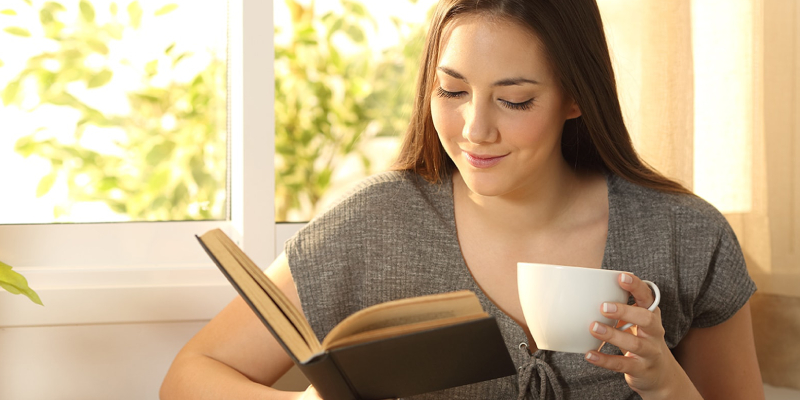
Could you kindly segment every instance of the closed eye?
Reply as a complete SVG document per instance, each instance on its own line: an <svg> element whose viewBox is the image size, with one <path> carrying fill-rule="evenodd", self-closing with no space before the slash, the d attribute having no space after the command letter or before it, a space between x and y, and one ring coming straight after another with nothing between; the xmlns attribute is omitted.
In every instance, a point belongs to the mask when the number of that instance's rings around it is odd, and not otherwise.
<svg viewBox="0 0 800 400"><path fill-rule="evenodd" d="M460 92L453 92L447 91L440 87L436 90L437 97L438 96L444 98L457 98L462 96L462 95L466 93L462 91Z"/></svg>
<svg viewBox="0 0 800 400"><path fill-rule="evenodd" d="M522 111L529 110L532 106L534 101L534 97L526 101L518 103L511 102L504 100L500 99L499 101L503 106L512 110L517 110Z"/></svg>

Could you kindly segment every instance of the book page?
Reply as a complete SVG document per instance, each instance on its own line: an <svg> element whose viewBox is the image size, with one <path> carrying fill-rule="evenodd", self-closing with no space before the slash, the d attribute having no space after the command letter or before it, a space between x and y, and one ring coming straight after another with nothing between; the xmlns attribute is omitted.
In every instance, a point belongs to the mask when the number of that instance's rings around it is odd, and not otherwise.
<svg viewBox="0 0 800 400"><path fill-rule="evenodd" d="M489 318L488 313L482 312L483 313L450 317L400 325L383 327L372 330L363 331L352 335L338 338L329 342L327 337L323 346L327 350L393 337L457 324L482 318Z"/></svg>
<svg viewBox="0 0 800 400"><path fill-rule="evenodd" d="M323 348L328 348L331 343L338 342L340 339L366 332L394 327L398 327L431 321L452 319L465 316L474 316L481 317L486 315L481 306L475 294L470 291L461 291L397 300L372 306L357 312L346 318L330 331L321 344Z"/></svg>

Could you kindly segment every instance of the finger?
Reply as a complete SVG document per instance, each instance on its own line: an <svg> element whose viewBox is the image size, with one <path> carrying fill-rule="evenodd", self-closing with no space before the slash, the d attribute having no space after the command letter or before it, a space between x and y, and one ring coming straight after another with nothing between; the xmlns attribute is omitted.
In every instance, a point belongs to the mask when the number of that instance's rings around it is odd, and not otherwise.
<svg viewBox="0 0 800 400"><path fill-rule="evenodd" d="M653 344L644 338L638 337L630 333L620 331L609 326L598 322L591 323L590 333L596 338L600 340L616 346L625 352L630 352L640 356L648 356L657 352L657 350Z"/></svg>
<svg viewBox="0 0 800 400"><path fill-rule="evenodd" d="M651 288L639 278L632 274L626 273L621 273L618 279L620 286L625 290L631 293L639 306L647 309L652 305L655 299Z"/></svg>
<svg viewBox="0 0 800 400"><path fill-rule="evenodd" d="M633 355L612 355L596 352L598 351L590 351L585 354L585 360L594 365L614 371L634 375L640 370L640 362L639 358Z"/></svg>
<svg viewBox="0 0 800 400"><path fill-rule="evenodd" d="M601 313L606 317L611 319L618 320L634 324L641 330L652 336L662 336L665 332L661 320L661 313L658 307L652 312L644 308L620 303L603 303L601 307ZM638 337L642 335L637 332Z"/></svg>

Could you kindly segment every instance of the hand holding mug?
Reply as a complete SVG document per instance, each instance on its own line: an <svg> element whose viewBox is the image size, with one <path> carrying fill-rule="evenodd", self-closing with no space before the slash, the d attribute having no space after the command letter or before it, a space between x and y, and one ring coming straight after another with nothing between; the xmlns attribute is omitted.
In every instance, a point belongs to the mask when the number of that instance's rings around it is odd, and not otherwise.
<svg viewBox="0 0 800 400"><path fill-rule="evenodd" d="M612 324L614 320L598 311L598 305L605 303L613 304L626 303L630 293L619 285L618 280L623 271L521 262L518 265L518 282L520 302L526 322L538 349L584 354L589 350L598 349L602 341L586 331L586 327L598 320L606 326ZM651 282L642 285L649 294L651 284L655 293L659 293L656 285ZM652 295L648 304L654 303Z"/></svg>
<svg viewBox="0 0 800 400"><path fill-rule="evenodd" d="M620 348L624 355L607 355L594 350L587 352L585 357L588 362L601 367L625 374L626 381L631 388L640 394L661 389L669 386L671 377L679 376L685 374L681 367L673 356L664 339L665 332L661 320L661 311L657 306L660 295L657 289L652 290L648 283L631 274L623 273L619 275L619 286L632 295L636 302L635 306L620 302L606 302L599 306L604 317L615 320L628 322L621 330L604 323L594 321L588 328L592 336ZM633 331L624 331L633 325L637 325ZM652 309L645 308L645 304Z"/></svg>

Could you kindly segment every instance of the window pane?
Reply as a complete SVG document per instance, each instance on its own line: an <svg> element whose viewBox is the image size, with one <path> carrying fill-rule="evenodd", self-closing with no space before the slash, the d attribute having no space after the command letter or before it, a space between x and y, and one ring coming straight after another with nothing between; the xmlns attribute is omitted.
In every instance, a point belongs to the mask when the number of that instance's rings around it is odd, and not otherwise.
<svg viewBox="0 0 800 400"><path fill-rule="evenodd" d="M0 150L0 185L6 189L0 202L0 223L152 221L226 219L226 74L227 6L225 1L160 0L65 0L59 1L23 0L3 3L0 9L0 85L2 92Z"/></svg>
<svg viewBox="0 0 800 400"><path fill-rule="evenodd" d="M275 2L276 156L276 221L307 221L346 191L352 184L368 175L389 168L399 148L400 136L405 132L413 101L414 86L429 12L435 0L415 1L409 0L387 1L319 0L315 1L288 0Z"/></svg>

